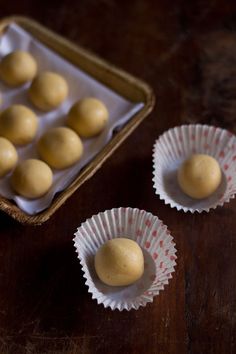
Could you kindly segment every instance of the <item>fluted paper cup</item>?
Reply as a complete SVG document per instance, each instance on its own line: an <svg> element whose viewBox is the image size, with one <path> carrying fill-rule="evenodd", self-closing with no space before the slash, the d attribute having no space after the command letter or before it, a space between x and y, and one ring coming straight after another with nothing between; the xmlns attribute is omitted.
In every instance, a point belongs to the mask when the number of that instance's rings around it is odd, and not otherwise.
<svg viewBox="0 0 236 354"><path fill-rule="evenodd" d="M118 208L99 213L85 221L77 230L75 234L74 243L84 273L85 283L88 287L88 291L92 294L92 298L97 300L97 304L103 304L105 308L109 307L113 310L117 309L121 311L126 310L137 309L141 306L145 306L148 302L152 302L154 297L162 290L172 276L176 262L176 250L173 238L167 228L159 218L143 210L128 208ZM142 249L144 256L144 273L142 277L133 284L126 286L115 287L104 285L96 274L94 264L94 258L97 251L106 241L118 237L125 237L136 241Z"/></svg>
<svg viewBox="0 0 236 354"><path fill-rule="evenodd" d="M155 192L165 203L178 210L182 210L186 212L190 211L191 213L204 211L209 212L209 210L221 206L235 196L236 188L236 136L229 131L212 126L196 124L197 125L185 125L173 128L162 134L155 143L153 153L153 159L154 175L153 179ZM220 186L210 197L199 200L188 197L179 187L177 179L177 172L182 163L193 154L207 154L215 158L218 162L222 171L222 180Z"/></svg>

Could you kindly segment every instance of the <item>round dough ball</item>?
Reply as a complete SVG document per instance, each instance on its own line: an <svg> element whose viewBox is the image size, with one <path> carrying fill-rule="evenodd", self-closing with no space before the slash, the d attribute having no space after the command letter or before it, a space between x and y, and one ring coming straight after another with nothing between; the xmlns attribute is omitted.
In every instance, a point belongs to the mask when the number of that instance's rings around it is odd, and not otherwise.
<svg viewBox="0 0 236 354"><path fill-rule="evenodd" d="M13 189L20 195L24 197L32 199L40 197L47 193L52 184L53 179L53 175L51 170L49 166L41 160L33 159L29 159L23 161L19 163L13 172L11 179L11 184Z"/></svg>
<svg viewBox="0 0 236 354"><path fill-rule="evenodd" d="M110 240L100 247L95 256L95 269L98 276L102 282L108 285L113 286L125 286L133 283L139 279L143 275L144 269L144 260L143 253L141 249L138 244L134 241L126 238L117 238Z"/></svg>
<svg viewBox="0 0 236 354"><path fill-rule="evenodd" d="M44 161L48 163L52 167L58 169L63 169L69 167L77 162L81 158L83 151L83 146L81 140L75 132L69 128L65 127L57 127L51 129L44 134L40 139L38 143L38 150L39 154Z"/></svg>
<svg viewBox="0 0 236 354"><path fill-rule="evenodd" d="M18 50L13 52L12 52L5 56L2 60L0 64L0 78L7 84L14 87L19 86L27 82L32 80L35 76L37 72L37 64L35 60L31 54L24 51Z"/></svg>
<svg viewBox="0 0 236 354"><path fill-rule="evenodd" d="M178 182L180 186L184 193L191 197L196 199L200 199L205 198L211 195L218 187L221 181L221 170L219 165L217 161L212 157L208 155L202 154L194 154L188 159L184 162L178 171Z"/></svg>
<svg viewBox="0 0 236 354"><path fill-rule="evenodd" d="M2 177L4 176L12 170L15 166L17 162L18 158L18 156L17 152L15 148L10 141L2 137L0 137L0 177Z"/></svg>
<svg viewBox="0 0 236 354"><path fill-rule="evenodd" d="M67 121L68 126L75 130L79 135L83 137L88 138L95 136L101 132L105 127L107 123L109 115L108 111L106 107L103 102L95 98L86 98L82 99L73 105L68 114Z"/></svg>
<svg viewBox="0 0 236 354"><path fill-rule="evenodd" d="M54 109L58 107L66 98L68 94L68 86L66 80L60 75L56 73L52 72L43 72L36 77L33 81L29 90L29 97L33 104L38 108L44 111L49 111Z"/></svg>
<svg viewBox="0 0 236 354"><path fill-rule="evenodd" d="M17 145L24 145L30 143L34 138L36 134L38 126L38 121L36 116L33 111L26 107L22 105L16 105L11 106L5 110L0 114L0 135L1 135L8 139L13 143Z"/></svg>

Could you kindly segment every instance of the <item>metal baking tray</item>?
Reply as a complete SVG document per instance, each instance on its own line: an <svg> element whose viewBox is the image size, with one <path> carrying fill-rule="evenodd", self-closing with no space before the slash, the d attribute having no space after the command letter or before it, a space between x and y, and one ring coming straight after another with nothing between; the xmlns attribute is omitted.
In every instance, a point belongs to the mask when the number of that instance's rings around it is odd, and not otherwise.
<svg viewBox="0 0 236 354"><path fill-rule="evenodd" d="M102 150L98 153L94 159L83 168L71 184L65 189L55 196L50 206L45 210L35 215L28 215L17 206L12 201L0 196L0 209L8 214L15 219L24 224L40 225L50 218L53 213L88 179L93 176L102 165L150 112L152 111L155 101L154 93L149 85L124 71L115 67L92 53L60 36L31 19L25 17L13 16L0 20L0 35L4 32L8 25L12 23L16 23L45 45L91 76L127 99L133 102L144 102L143 108L128 121L122 129L114 134L112 138Z"/></svg>

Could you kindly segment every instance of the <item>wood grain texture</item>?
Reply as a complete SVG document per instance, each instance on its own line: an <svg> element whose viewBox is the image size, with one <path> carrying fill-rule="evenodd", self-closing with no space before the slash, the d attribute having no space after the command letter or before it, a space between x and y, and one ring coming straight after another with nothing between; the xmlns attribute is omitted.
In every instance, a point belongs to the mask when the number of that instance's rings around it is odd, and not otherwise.
<svg viewBox="0 0 236 354"><path fill-rule="evenodd" d="M202 353L221 354L236 353L236 290L235 286L236 272L236 200L207 214L193 215L181 213L166 206L155 196L152 184L152 147L155 140L163 131L188 119L189 112L195 112L194 117L201 120L205 108L195 102L195 70L199 63L201 51L196 43L201 38L215 31L236 30L233 25L236 14L236 5L234 1L213 0L205 1L135 0L123 2L108 0L68 0L48 1L46 8L38 0L6 1L0 0L1 16L20 14L33 17L48 27L150 83L157 97L157 103L154 111L91 179L84 184L56 213L47 223L39 227L21 226L4 214L0 215L0 353L26 353L101 354L108 353L149 354ZM146 209L159 216L169 227L176 241L178 252L178 264L173 278L163 292L150 304L138 311L124 312L113 312L97 305L87 292L72 243L73 233L81 222L100 211L119 206L128 206ZM226 125L223 114L221 124Z"/></svg>

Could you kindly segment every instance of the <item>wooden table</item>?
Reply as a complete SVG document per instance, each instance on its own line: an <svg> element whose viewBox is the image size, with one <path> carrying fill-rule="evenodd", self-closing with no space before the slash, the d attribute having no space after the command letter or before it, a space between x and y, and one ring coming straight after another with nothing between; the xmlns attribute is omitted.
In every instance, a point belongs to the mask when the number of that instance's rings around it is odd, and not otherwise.
<svg viewBox="0 0 236 354"><path fill-rule="evenodd" d="M73 1L69 0L48 1L45 7L41 1L6 1L0 0L1 16L20 14L33 17L58 33L91 50L116 65L149 82L154 89L157 99L154 111L93 177L74 194L47 223L39 227L28 227L20 225L1 212L0 221L0 353L78 353L82 354L105 353L149 354L188 353L236 353L236 200L207 214L184 214L164 205L154 193L152 182L152 147L155 140L164 130L187 121L197 121L213 123L234 130L235 121L236 53L236 2L227 0L203 1L134 0L125 2L108 0ZM159 216L169 227L177 244L178 254L178 266L170 283L151 304L137 311L125 312L111 311L96 304L88 293L72 243L73 234L80 223L97 212L119 206L128 206L146 209Z"/></svg>

